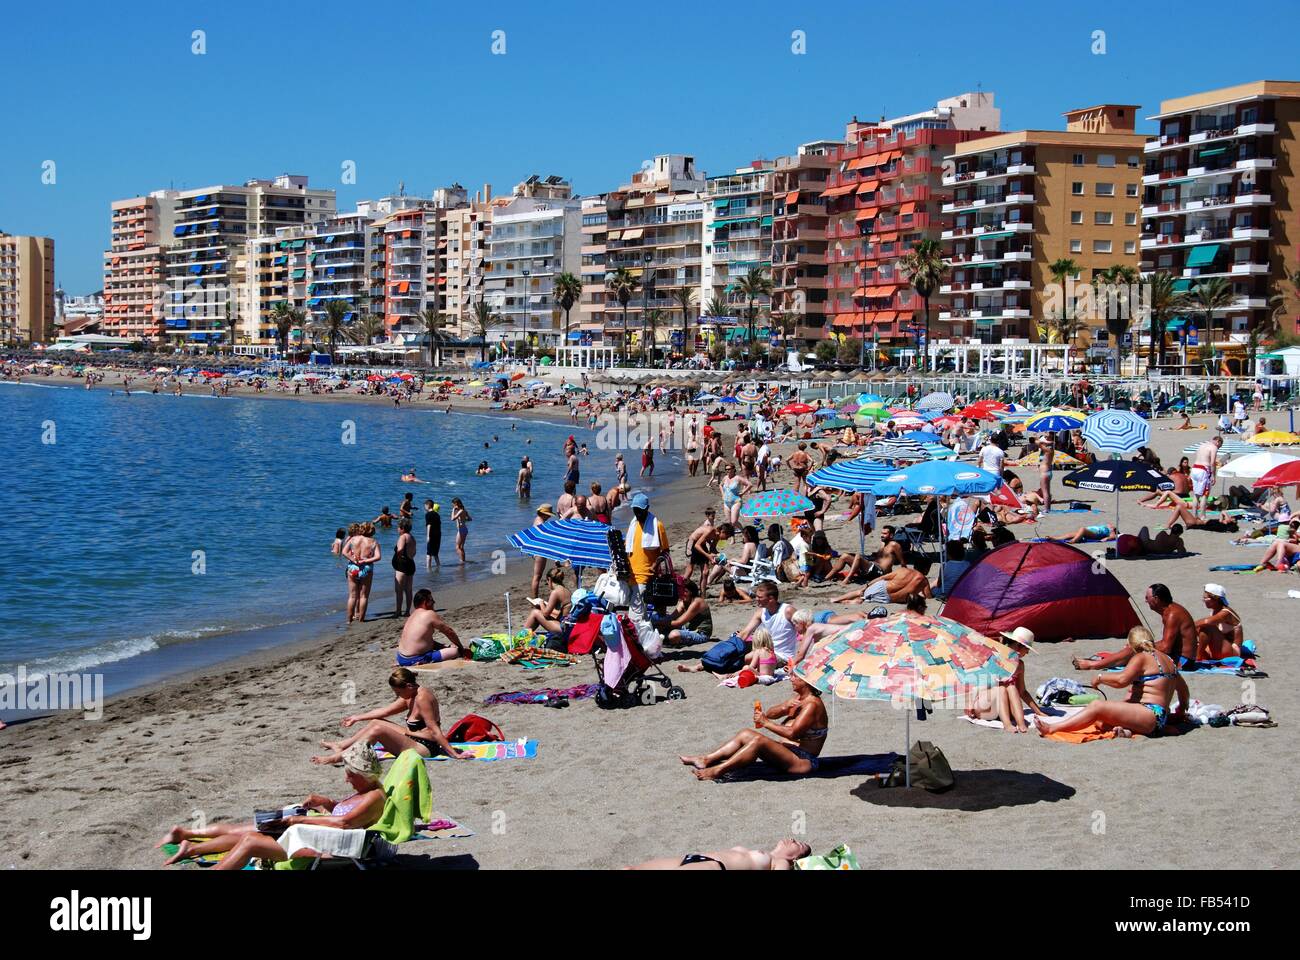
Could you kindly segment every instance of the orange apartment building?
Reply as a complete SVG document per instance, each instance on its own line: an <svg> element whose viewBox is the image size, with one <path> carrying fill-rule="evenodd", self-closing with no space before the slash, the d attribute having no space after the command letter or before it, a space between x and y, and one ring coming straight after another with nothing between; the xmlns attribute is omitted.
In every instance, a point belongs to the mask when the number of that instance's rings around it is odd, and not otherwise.
<svg viewBox="0 0 1300 960"><path fill-rule="evenodd" d="M55 315L54 244L53 238L11 235L0 232L0 343L45 343L53 336Z"/></svg>
<svg viewBox="0 0 1300 960"><path fill-rule="evenodd" d="M1049 265L1066 258L1077 264L1076 282L1090 282L1102 270L1118 264L1137 268L1143 136L1134 132L1136 105L1108 104L1067 112L1065 131L1024 130L962 143L950 156L951 172L942 181L955 192L942 211L954 220L942 235L950 273L942 290L952 304L938 314L950 336L992 342L1005 338L1048 339L1049 319L1043 301L1055 280ZM1075 339L1076 345L1105 351L1109 337L1103 320L1091 316Z"/></svg>
<svg viewBox="0 0 1300 960"><path fill-rule="evenodd" d="M111 204L110 247L104 254L104 311L101 327L101 334L150 342L161 341L164 327L164 246L169 243L174 222L177 193L172 190L158 190L147 195L115 201Z"/></svg>
<svg viewBox="0 0 1300 960"><path fill-rule="evenodd" d="M773 214L771 269L773 288L771 311L799 341L821 340L825 335L828 298L827 251L827 203L821 196L830 172L836 165L832 155L843 145L842 141L826 140L802 144L795 155L777 158L772 172Z"/></svg>

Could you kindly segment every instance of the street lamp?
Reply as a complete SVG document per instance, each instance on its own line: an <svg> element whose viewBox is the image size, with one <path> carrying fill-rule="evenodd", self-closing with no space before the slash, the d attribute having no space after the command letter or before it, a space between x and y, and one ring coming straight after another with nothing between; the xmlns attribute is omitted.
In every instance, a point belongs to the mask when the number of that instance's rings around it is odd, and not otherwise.
<svg viewBox="0 0 1300 960"><path fill-rule="evenodd" d="M529 310L529 279L532 271L523 268L522 272L524 291L524 318L523 331L524 341L527 346L528 340Z"/></svg>

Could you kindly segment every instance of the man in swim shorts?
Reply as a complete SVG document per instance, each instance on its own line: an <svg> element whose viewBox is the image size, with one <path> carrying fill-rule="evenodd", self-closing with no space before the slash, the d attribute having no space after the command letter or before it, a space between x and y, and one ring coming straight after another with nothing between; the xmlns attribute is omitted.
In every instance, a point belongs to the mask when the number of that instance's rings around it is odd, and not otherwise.
<svg viewBox="0 0 1300 960"><path fill-rule="evenodd" d="M1195 461L1191 467L1190 479L1193 496L1193 516L1199 518L1203 516L1206 510L1206 500L1209 492L1213 487L1213 482L1219 454L1223 441L1221 436L1216 436L1197 447Z"/></svg>
<svg viewBox="0 0 1300 960"><path fill-rule="evenodd" d="M434 611L433 595L429 589L421 589L413 596L413 610L405 622L395 656L397 665L408 667L415 665L436 663L470 656L454 630ZM433 637L435 631L442 633L450 640L452 644L438 644Z"/></svg>

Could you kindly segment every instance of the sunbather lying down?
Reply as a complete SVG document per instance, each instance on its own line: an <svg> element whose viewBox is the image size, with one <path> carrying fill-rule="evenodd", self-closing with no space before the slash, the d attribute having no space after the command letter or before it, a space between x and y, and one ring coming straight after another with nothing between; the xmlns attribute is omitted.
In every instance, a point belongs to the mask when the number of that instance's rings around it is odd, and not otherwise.
<svg viewBox="0 0 1300 960"><path fill-rule="evenodd" d="M689 854L680 858L674 857L656 858L626 869L641 870L748 870L752 871L771 870L790 870L794 868L794 862L810 855L812 849L805 843L788 838L781 840L769 853L737 846L723 851L711 851L701 854Z"/></svg>
<svg viewBox="0 0 1300 960"><path fill-rule="evenodd" d="M368 744L358 743L347 750L342 760L345 778L355 792L347 799L335 801L314 793L302 801L301 806L326 814L315 816L291 816L280 821L286 829L299 824L348 830L364 829L377 823L383 814L386 797L381 785L382 777L380 762ZM200 830L174 826L158 844L159 848L168 843L179 843L179 849L163 865L214 853L227 853L217 865L217 869L240 870L255 858L282 862L293 857L316 857L316 849L286 849L281 839L259 831L253 822L234 824L208 824Z"/></svg>

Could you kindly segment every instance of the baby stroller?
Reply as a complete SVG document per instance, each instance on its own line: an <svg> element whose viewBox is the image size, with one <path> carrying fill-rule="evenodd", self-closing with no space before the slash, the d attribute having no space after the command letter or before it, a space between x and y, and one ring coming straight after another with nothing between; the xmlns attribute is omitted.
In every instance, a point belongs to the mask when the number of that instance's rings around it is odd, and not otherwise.
<svg viewBox="0 0 1300 960"><path fill-rule="evenodd" d="M611 652L602 633L597 633L590 650L595 667L600 688L595 698L598 706L608 709L654 704L657 700L655 685L663 687L668 700L683 700L686 696L684 689L674 684L659 665L655 664L643 650L638 640L635 626L623 615L614 613L619 629L617 654Z"/></svg>

